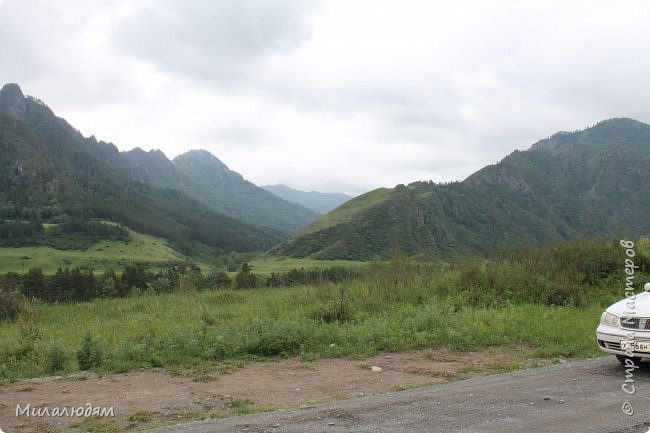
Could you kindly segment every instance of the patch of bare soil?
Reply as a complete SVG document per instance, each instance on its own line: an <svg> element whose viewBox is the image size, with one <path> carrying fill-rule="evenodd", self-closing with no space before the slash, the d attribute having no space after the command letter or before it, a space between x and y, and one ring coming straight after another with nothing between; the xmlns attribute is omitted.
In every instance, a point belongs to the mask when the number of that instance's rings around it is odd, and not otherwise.
<svg viewBox="0 0 650 433"><path fill-rule="evenodd" d="M528 352L487 351L459 354L443 349L433 351L394 353L385 353L362 359L320 359L312 361L294 359L236 364L224 364L191 369L153 369L101 376L91 374L73 377L37 379L10 384L0 388L0 427L5 433L26 432L40 433L78 431L103 432L120 432L210 417L220 417L284 407L308 406L314 403L400 390L423 385L462 379L471 375L497 372L527 365ZM96 408L113 408L115 417L91 418L73 416L51 417L16 416L17 404L22 411L28 405L32 408L48 408L51 412L55 408L85 407L87 403Z"/></svg>

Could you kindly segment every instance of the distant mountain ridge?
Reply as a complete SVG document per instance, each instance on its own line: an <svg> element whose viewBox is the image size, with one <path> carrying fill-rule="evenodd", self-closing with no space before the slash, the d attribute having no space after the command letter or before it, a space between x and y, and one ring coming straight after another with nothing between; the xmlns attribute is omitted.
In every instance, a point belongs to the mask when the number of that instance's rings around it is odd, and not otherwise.
<svg viewBox="0 0 650 433"><path fill-rule="evenodd" d="M270 185L262 186L262 188L290 202L296 203L322 215L334 209L352 198L352 196L340 193L325 193L314 191L307 192L294 189L282 184Z"/></svg>
<svg viewBox="0 0 650 433"><path fill-rule="evenodd" d="M603 121L588 129L570 133L559 133L533 144L528 151L515 151L497 164L485 167L461 182L438 184L431 182L418 182L389 189L379 189L357 197L316 221L294 238L274 248L273 253L279 255L333 259L368 259L389 256L396 248L411 254L424 253L433 254L449 251L470 251L489 252L501 247L527 242L538 243L580 235L591 236L646 235L650 233L650 169L650 126L631 119L623 118Z"/></svg>
<svg viewBox="0 0 650 433"><path fill-rule="evenodd" d="M194 182L159 151L145 152L138 150L122 155L114 145L98 141L93 137L85 138L65 120L57 117L50 108L38 99L24 95L17 84L7 84L0 91L0 186L0 221L49 221L109 219L138 231L167 239L184 252L192 250L195 244L203 244L225 251L250 251L267 249L287 236L278 230L257 226L222 214L188 195L177 186ZM260 189L273 200L282 201Z"/></svg>
<svg viewBox="0 0 650 433"><path fill-rule="evenodd" d="M174 165L192 181L196 187L187 188L188 193L214 209L232 217L255 225L269 227L291 236L315 220L318 215L307 208L280 198L244 179L239 173L229 170L225 164L205 150L192 150L176 157L173 161Z"/></svg>
<svg viewBox="0 0 650 433"><path fill-rule="evenodd" d="M191 150L170 160L159 150L145 151L139 148L121 153L114 145L93 140L87 140L87 150L97 158L109 165L120 175L131 180L159 188L175 189L181 191L205 205L222 214L246 223L269 228L277 231L288 237L306 226L317 218L317 214L302 206L286 201L247 181L238 173L231 170L215 156L204 150Z"/></svg>

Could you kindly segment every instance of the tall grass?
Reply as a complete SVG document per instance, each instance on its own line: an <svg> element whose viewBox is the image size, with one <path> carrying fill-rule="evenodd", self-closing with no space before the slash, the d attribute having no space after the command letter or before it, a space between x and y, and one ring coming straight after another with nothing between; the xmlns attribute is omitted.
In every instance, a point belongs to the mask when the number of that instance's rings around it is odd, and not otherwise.
<svg viewBox="0 0 650 433"><path fill-rule="evenodd" d="M622 261L615 247L611 256L603 250L596 257L584 258L584 251L596 251L593 245L586 244L573 260L568 247L556 247L523 257L496 260L470 259L452 264L413 262L397 255L389 264L371 264L353 278L343 282L301 286L235 290L227 289L198 291L193 289L161 294L144 293L121 299L99 299L88 303L66 304L41 304L36 312L18 320L0 322L0 379L9 380L86 367L100 370L123 371L138 367L191 365L233 359L253 359L282 356L324 357L368 355L378 351L394 351L445 346L454 350L465 351L492 346L520 349L524 347L540 357L561 356L588 357L600 354L593 339L602 308L622 296ZM93 349L102 355L88 363ZM640 286L648 275L641 273L638 280Z"/></svg>
<svg viewBox="0 0 650 433"><path fill-rule="evenodd" d="M46 355L54 343L60 352L73 353L79 349L88 333L102 342L104 355L100 370L123 371L138 367L184 365L235 358L254 358L272 356L323 356L362 355L376 352L445 346L457 350L468 350L484 346L528 346L541 355L591 356L597 354L593 340L593 331L601 311L599 305L587 308L532 305L515 305L498 308L464 305L463 300L452 296L441 298L423 290L407 299L404 292L379 290L375 287L358 284L351 286L282 288L233 291L189 292L95 301L87 304L42 305L38 319L33 322L5 323L0 327L0 376L5 379L33 376L53 371ZM68 363L70 369L79 368L74 363Z"/></svg>

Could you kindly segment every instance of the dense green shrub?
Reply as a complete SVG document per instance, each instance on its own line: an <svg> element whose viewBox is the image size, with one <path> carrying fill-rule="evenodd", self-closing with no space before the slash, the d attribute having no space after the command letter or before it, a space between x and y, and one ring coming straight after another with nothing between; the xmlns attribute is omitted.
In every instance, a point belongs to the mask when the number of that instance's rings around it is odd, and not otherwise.
<svg viewBox="0 0 650 433"><path fill-rule="evenodd" d="M92 370L90 369L101 367L104 361L104 350L100 341L92 337L91 333L88 331L84 336L83 340L76 353L77 362L81 370Z"/></svg>
<svg viewBox="0 0 650 433"><path fill-rule="evenodd" d="M257 277L252 271L251 267L247 263L243 263L240 270L236 275L234 282L235 289L254 288L257 286Z"/></svg>
<svg viewBox="0 0 650 433"><path fill-rule="evenodd" d="M56 341L49 344L46 349L44 359L44 371L49 374L62 371L66 369L70 360L70 355L65 345L62 342Z"/></svg>
<svg viewBox="0 0 650 433"><path fill-rule="evenodd" d="M303 323L287 320L266 320L258 319L251 322L246 329L244 334L248 339L245 349L246 353L260 356L295 355L299 353L302 345L306 344L306 336L308 331Z"/></svg>

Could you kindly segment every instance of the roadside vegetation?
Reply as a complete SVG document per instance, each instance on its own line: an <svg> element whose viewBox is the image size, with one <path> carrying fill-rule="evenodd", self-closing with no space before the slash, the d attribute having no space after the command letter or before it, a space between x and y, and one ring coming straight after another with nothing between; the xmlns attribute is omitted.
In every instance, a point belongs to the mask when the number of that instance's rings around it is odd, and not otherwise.
<svg viewBox="0 0 650 433"><path fill-rule="evenodd" d="M308 358L366 355L376 352L445 347L461 352L484 347L526 348L538 357L586 357L599 355L593 335L603 307L624 296L625 251L616 242L579 239L542 248L531 247L490 259L475 257L446 262L409 259L397 252L389 262L350 267L297 268L289 271L261 273L246 263L233 276L224 271L202 272L199 266L154 272L132 267L113 272L114 282L124 283L118 291L95 294L91 302L80 298L52 299L29 291L29 282L39 270L7 275L2 279L0 302L0 379L5 381L86 369L101 371L126 371L137 367L166 366L188 366L234 360L297 356ZM648 241L637 242L635 262L639 269L635 281L639 290L650 278ZM141 287L132 282L143 277ZM57 275L44 277L46 284Z"/></svg>

